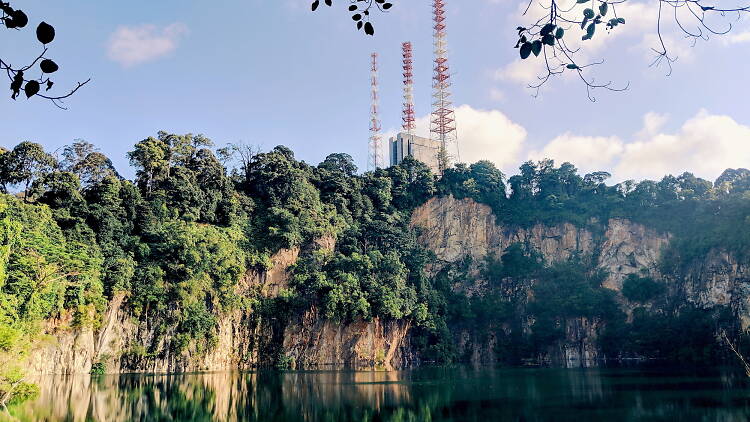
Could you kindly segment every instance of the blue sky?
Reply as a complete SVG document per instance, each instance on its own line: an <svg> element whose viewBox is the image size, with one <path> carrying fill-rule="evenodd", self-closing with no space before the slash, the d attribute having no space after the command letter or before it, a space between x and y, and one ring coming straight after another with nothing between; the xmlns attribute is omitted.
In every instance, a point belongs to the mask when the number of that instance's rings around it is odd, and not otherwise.
<svg viewBox="0 0 750 422"><path fill-rule="evenodd" d="M56 78L59 89L91 76L92 82L67 102L67 112L39 100L0 100L0 114L6 120L0 143L8 148L23 140L39 141L51 151L81 137L99 146L126 176L133 176L125 155L134 143L159 131L203 133L219 145L240 141L269 148L281 143L292 148L299 158L315 164L332 152L348 152L363 169L366 162L369 109L369 54L376 50L381 56L381 119L386 130L400 125L401 94L400 43L409 39L414 44L416 109L418 118L429 114L432 59L430 0L398 0L389 15L375 17L377 36L369 38L355 31L342 0L311 14L308 0L260 0L200 2L166 0L118 2L17 0L13 5L26 11L34 27L42 18L56 26L57 36L49 55L62 66ZM651 177L691 170L701 177L715 178L723 167L750 166L750 88L746 74L750 67L750 26L742 19L730 36L712 38L693 47L675 33L666 32L680 56L670 77L665 76L666 68L649 68L649 45L655 24L646 2L633 4L622 34L602 34L589 54L607 61L597 72L600 78L631 85L625 93L596 92L597 102L588 101L583 85L567 77L552 81L535 99L525 85L534 78L534 63L518 64L514 27L525 22L518 14L520 2L506 0L448 0L450 60L454 74L454 100L459 107L458 121L461 156L468 161L489 157L508 173L525 160L544 156L571 161L585 171L611 170L617 179ZM31 29L15 33L5 32L0 40L0 51L16 64L37 48Z"/></svg>

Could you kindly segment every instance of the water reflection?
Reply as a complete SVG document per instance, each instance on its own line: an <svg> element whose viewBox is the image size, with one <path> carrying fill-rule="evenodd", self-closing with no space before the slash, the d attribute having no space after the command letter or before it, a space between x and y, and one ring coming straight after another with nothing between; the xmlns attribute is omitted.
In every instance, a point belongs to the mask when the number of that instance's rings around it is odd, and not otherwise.
<svg viewBox="0 0 750 422"><path fill-rule="evenodd" d="M38 381L42 390L39 399L11 410L18 421L290 421L463 421L610 420L669 420L744 421L750 418L750 386L741 373L707 374L661 372L621 369L560 370L552 369L479 369L460 367L456 368L426 368L403 371L357 371L221 373L173 375L129 375L92 378L87 376L43 378Z"/></svg>

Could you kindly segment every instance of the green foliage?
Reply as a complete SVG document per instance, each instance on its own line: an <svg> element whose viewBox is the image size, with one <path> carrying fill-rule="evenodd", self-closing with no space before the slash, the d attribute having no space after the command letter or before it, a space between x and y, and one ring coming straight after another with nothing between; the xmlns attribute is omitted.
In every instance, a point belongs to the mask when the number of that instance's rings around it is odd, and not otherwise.
<svg viewBox="0 0 750 422"><path fill-rule="evenodd" d="M241 181L241 188L252 198L262 204L250 219L248 234L258 251L275 251L281 248L290 248L334 232L335 211L330 204L324 204L320 198L320 193L312 183L314 171L312 167L295 160L292 152L286 147L277 146L271 152L256 154L245 170L245 180Z"/></svg>
<svg viewBox="0 0 750 422"><path fill-rule="evenodd" d="M103 309L104 304L100 274L101 259L96 246L67 240L53 218L49 207L26 204L13 197L2 195L0 202L0 393L10 392L11 401L21 399L34 393L34 388L23 382L23 375L20 368L39 332L39 326L42 321L67 309L73 311L77 324L96 324L98 319L90 317Z"/></svg>
<svg viewBox="0 0 750 422"><path fill-rule="evenodd" d="M318 297L321 302L323 311L327 318L342 321L346 321L357 318L369 319L378 316L394 319L400 319L412 316L418 311L417 294L415 287L408 283L407 270L399 254L394 251L384 254L378 251L374 251L364 254L355 252L348 256L340 253L332 254L319 253L296 268L293 283L303 297Z"/></svg>
<svg viewBox="0 0 750 422"><path fill-rule="evenodd" d="M240 154L240 168L227 171L211 149L211 140L201 135L160 133L137 143L128 156L136 169L136 181L121 180L106 157L81 140L64 149L61 166L37 144L25 143L0 154L0 183L4 189L22 186L24 201L5 194L0 199L0 358L0 386L15 382L19 365L36 341L42 321L67 311L74 315L74 324L97 325L107 300L121 294L132 317L152 324L158 339L147 348L134 345L121 359L134 363L167 353L202 353L216 345L217 320L227 310L251 307L274 326L270 357L279 351L285 323L314 305L324 317L336 321L409 319L413 324L412 344L424 360L441 363L459 361L456 335L462 330L496 338L498 361L516 365L556 347L570 319L585 318L606 327L600 341L607 354L695 359L717 353L710 338L717 328L730 328L727 310L695 310L668 296L663 282L633 275L624 281L623 293L630 301L649 304L626 322L615 301L615 293L601 286L606 275L594 267L595 256L575 257L566 262L545 263L539 253L525 243L510 244L500 256L488 256L478 267L468 260L445 265L418 243L419 229L411 225L411 212L436 194L470 198L491 207L499 224L520 227L567 222L596 229L610 218L628 218L674 234L661 262L663 272L677 277L712 250L727 250L744 263L750 263L750 171L729 169L713 185L688 173L658 181L629 182L607 187L608 172L596 172L580 176L569 162L556 167L551 160L523 163L518 174L507 179L490 161L452 167L437 179L424 164L407 157L400 165L358 175L351 155L332 154L316 167L297 160L290 149L280 146L261 154L237 147L220 150L220 158L231 162L231 152ZM278 297L266 298L238 283L252 269L270 269L273 254L285 248L300 254L289 286ZM671 350L669 340L683 332L695 334ZM278 354L278 363L288 366L284 354ZM27 391L17 383L16 395ZM105 370L99 363L91 372Z"/></svg>
<svg viewBox="0 0 750 422"><path fill-rule="evenodd" d="M135 273L129 301L136 315L151 318L163 318L176 326L178 350L185 350L192 339L211 340L215 323L215 312L227 309L237 305L237 298L234 294L234 287L246 271L245 254L239 246L242 233L238 230L178 221L164 223L149 235L150 242L137 258L140 264Z"/></svg>
<svg viewBox="0 0 750 422"><path fill-rule="evenodd" d="M633 321L621 334L622 348L636 356L644 356L678 362L704 363L713 361L722 354L724 345L716 341L716 332L720 329L728 329L733 325L732 321L731 310L726 307L719 306L713 309L703 309L688 305L680 308L670 308L650 312L644 308L636 308L633 314Z"/></svg>
<svg viewBox="0 0 750 422"><path fill-rule="evenodd" d="M25 200L29 188L34 181L42 177L53 169L57 164L55 158L44 151L43 147L39 144L30 142L21 142L10 151L0 154L0 187L2 192L7 193L9 185L22 185Z"/></svg>
<svg viewBox="0 0 750 422"><path fill-rule="evenodd" d="M106 363L104 362L96 362L92 364L92 366L90 372L91 375L102 375L106 374Z"/></svg>
<svg viewBox="0 0 750 422"><path fill-rule="evenodd" d="M275 365L276 369L283 370L287 370L296 368L296 361L293 356L289 356L282 351L278 354Z"/></svg>
<svg viewBox="0 0 750 422"><path fill-rule="evenodd" d="M659 283L648 277L639 277L631 273L623 282L622 293L628 300L643 303L650 301L666 292L666 288L663 283Z"/></svg>

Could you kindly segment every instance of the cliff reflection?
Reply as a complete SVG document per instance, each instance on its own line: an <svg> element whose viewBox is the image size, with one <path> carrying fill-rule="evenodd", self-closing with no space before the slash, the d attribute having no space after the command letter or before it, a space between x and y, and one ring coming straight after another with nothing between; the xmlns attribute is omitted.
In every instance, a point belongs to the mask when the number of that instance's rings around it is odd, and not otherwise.
<svg viewBox="0 0 750 422"><path fill-rule="evenodd" d="M130 375L95 377L83 376L51 377L37 380L42 390L39 399L11 410L15 420L27 421L348 421L549 420L568 420L598 418L617 420L677 419L687 415L705 420L746 420L750 415L750 395L745 378L733 375L646 374L627 370L545 370L519 369L507 370L459 368L421 369L406 371L354 371L215 373L168 375Z"/></svg>

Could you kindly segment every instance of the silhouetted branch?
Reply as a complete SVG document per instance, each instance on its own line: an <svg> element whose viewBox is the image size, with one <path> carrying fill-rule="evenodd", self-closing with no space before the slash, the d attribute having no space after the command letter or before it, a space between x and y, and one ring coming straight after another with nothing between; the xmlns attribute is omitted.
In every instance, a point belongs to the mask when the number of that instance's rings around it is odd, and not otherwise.
<svg viewBox="0 0 750 422"><path fill-rule="evenodd" d="M60 95L54 95L40 94L41 86L45 84L45 92L52 90L54 82L47 76L59 70L59 65L46 56L48 49L47 45L53 41L55 37L54 27L42 21L36 28L36 38L43 46L42 52L26 66L16 67L0 57L0 71L5 71L10 81L10 88L12 92L11 98L15 100L23 90L27 98L35 96L49 100L58 108L67 109L61 105L62 100L71 96L90 81L90 78L83 82L78 82L76 86L67 93ZM23 11L12 8L9 3L0 1L0 22L8 29L20 30L28 24L28 18ZM38 78L28 78L28 74L38 63L41 74Z"/></svg>
<svg viewBox="0 0 750 422"><path fill-rule="evenodd" d="M625 24L625 17L618 16L616 7L635 0L574 0L570 3L553 0L529 0L522 15L527 16L537 10L533 6L537 6L543 12L531 17L531 24L517 27L519 40L516 45L523 60L533 54L538 57L544 50L545 72L537 77L537 82L528 85L538 96L540 88L554 77L573 70L586 87L588 99L595 101L593 91L598 88L613 91L628 90L629 82L616 87L612 80L605 83L597 82L593 76L583 73L585 69L601 64L604 60L590 61L579 57L585 50L585 42L593 38L600 30L612 31ZM743 13L750 13L750 0L735 0L736 7L713 7L705 0L658 0L656 33L658 45L653 50L655 57L650 66L657 67L665 62L668 67L667 75L671 75L677 57L670 54L662 31L665 17L665 9L672 8L672 18L681 32L694 43L699 39L708 40L709 36L727 34L734 26L726 20L735 16L738 20ZM389 10L397 0L349 0L348 7L359 30L365 28L365 33L372 35L374 31L370 22L371 12L376 10L381 12ZM583 34L580 48L564 40L570 40L568 32L575 30L578 26ZM315 0L312 4L312 10L316 11L321 1ZM720 17L721 22L710 21L712 16ZM332 6L333 0L325 0L325 5ZM644 19L642 15L627 18Z"/></svg>

